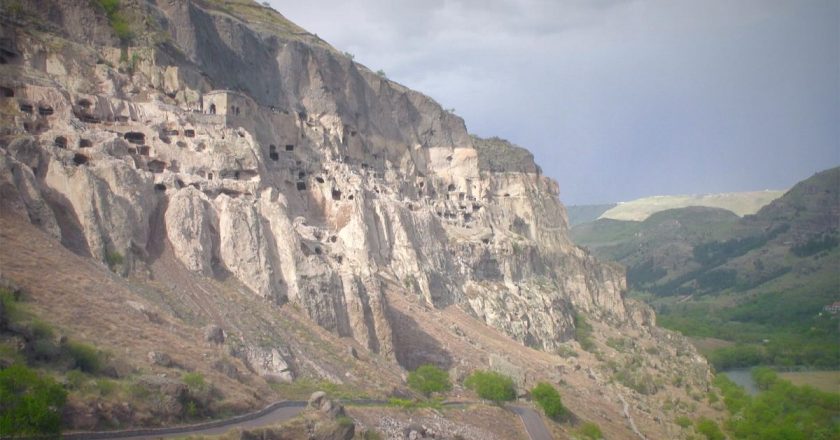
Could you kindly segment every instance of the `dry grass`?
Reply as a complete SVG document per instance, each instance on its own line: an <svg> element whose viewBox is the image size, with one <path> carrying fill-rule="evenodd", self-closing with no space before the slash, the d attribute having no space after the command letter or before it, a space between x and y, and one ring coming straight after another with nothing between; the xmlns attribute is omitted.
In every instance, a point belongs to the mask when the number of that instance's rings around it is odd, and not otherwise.
<svg viewBox="0 0 840 440"><path fill-rule="evenodd" d="M780 377L791 382L796 385L809 385L826 392L840 393L840 371L813 371L809 372L791 372L779 373Z"/></svg>
<svg viewBox="0 0 840 440"><path fill-rule="evenodd" d="M756 213L762 207L783 195L784 191L769 191L761 191L717 194L695 195L656 196L642 198L619 204L603 213L599 218L605 218L619 220L642 221L654 213L666 210L695 206L701 206L726 209L731 211L740 216Z"/></svg>

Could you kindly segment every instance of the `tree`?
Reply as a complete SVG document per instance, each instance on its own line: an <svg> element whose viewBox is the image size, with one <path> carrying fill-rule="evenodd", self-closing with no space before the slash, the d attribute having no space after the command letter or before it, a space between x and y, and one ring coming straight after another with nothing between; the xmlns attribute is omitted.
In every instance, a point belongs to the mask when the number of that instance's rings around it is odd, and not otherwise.
<svg viewBox="0 0 840 440"><path fill-rule="evenodd" d="M4 437L9 436L58 435L60 431L61 416L63 407L66 401L66 391L51 378L39 376L36 372L20 364L14 364L0 372L0 431Z"/></svg>
<svg viewBox="0 0 840 440"><path fill-rule="evenodd" d="M513 381L508 377L499 373L479 370L474 372L465 380L464 385L468 388L474 390L481 398L497 402L514 400L516 397L516 391Z"/></svg>
<svg viewBox="0 0 840 440"><path fill-rule="evenodd" d="M536 385L531 391L531 396L543 410L548 417L555 418L563 414L564 410L559 392L551 385L542 381Z"/></svg>
<svg viewBox="0 0 840 440"><path fill-rule="evenodd" d="M718 426L715 422L705 417L701 417L696 423L697 431L705 436L707 440L724 440L726 438Z"/></svg>
<svg viewBox="0 0 840 440"><path fill-rule="evenodd" d="M407 383L413 389L423 394L428 397L431 393L447 391L451 389L448 373L434 365L427 364L419 367L408 375Z"/></svg>

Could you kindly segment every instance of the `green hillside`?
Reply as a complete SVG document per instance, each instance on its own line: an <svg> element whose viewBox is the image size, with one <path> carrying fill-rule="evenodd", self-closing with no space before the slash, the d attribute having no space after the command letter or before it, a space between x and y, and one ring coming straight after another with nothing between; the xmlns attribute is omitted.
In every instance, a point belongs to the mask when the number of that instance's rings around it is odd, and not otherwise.
<svg viewBox="0 0 840 440"><path fill-rule="evenodd" d="M582 205L567 205L566 207L570 226L574 226L580 224L593 221L599 218L603 213L616 206L615 202L610 204Z"/></svg>
<svg viewBox="0 0 840 440"><path fill-rule="evenodd" d="M838 316L824 311L823 307L840 299L840 255L838 225L840 218L840 167L815 174L754 214L740 218L733 213L722 209L693 207L657 212L641 222L601 219L572 228L572 238L579 244L587 247L600 257L621 263L627 267L628 283L633 292L658 308L661 324L692 336L717 338L739 344L706 352L719 368L760 364L805 365L836 368L840 366Z"/></svg>

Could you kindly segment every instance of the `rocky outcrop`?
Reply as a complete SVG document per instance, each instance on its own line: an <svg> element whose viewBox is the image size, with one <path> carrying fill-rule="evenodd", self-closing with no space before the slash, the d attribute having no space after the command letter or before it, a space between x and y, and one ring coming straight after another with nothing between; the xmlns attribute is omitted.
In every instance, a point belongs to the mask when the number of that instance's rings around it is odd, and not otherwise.
<svg viewBox="0 0 840 440"><path fill-rule="evenodd" d="M168 247L186 270L224 280L231 276L256 295L274 303L292 302L326 330L352 338L372 351L393 357L393 338L385 290L416 296L433 308L457 305L524 344L551 351L574 334L574 312L598 319L653 324L652 313L625 305L623 270L597 261L568 240L566 216L556 182L542 175L529 152L499 139L486 140L469 136L462 120L427 97L373 73L292 24L268 7L246 21L237 9L219 10L204 2L125 3L162 26L154 32L138 22L134 43L121 50L109 35L102 12L84 2L33 2L23 15L4 15L3 38L12 41L19 55L0 67L3 84L14 95L0 98L4 124L0 146L0 203L52 234L74 251L102 261L123 274L138 273ZM256 340L235 354L257 372L286 381L292 379L291 354L278 347L259 347ZM64 21L50 23L62 45L50 44L42 34L27 31L26 23L63 15ZM88 38L103 46L87 45Z"/></svg>

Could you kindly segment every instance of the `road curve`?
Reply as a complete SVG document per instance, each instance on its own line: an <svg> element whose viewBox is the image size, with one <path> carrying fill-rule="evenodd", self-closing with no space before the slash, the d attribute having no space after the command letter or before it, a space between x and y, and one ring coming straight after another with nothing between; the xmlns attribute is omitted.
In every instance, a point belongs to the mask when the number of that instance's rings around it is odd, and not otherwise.
<svg viewBox="0 0 840 440"><path fill-rule="evenodd" d="M507 405L506 407L517 414L520 418L525 426L528 435L531 440L554 440L539 414L534 410L528 407L512 405Z"/></svg>
<svg viewBox="0 0 840 440"><path fill-rule="evenodd" d="M119 439L146 440L167 438L188 435L215 435L224 433L233 428L254 428L283 422L296 416L305 408L307 403L303 401L280 401L272 404L261 410L227 419L193 425L165 428L157 428L116 431L82 432L68 433L61 435L64 440L98 440Z"/></svg>
<svg viewBox="0 0 840 440"><path fill-rule="evenodd" d="M303 401L282 401L276 402L261 410L227 419L194 425L166 428L128 430L124 431L79 432L63 434L62 438L66 440L111 440L150 440L184 436L185 435L215 435L222 434L234 428L255 428L280 423L295 417L305 408L307 403ZM550 433L537 412L530 408L521 406L507 405L506 408L517 414L523 422L530 440L552 440ZM382 405L387 404L388 400L366 399L339 401L344 404L355 405ZM451 406L474 404L482 402L458 401L446 401L442 405Z"/></svg>

